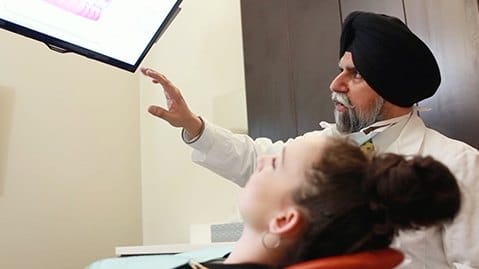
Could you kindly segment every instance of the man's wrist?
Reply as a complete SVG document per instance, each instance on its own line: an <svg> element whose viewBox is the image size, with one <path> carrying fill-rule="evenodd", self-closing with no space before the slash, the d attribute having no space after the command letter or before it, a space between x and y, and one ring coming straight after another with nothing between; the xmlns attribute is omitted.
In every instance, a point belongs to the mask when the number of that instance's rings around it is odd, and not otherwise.
<svg viewBox="0 0 479 269"><path fill-rule="evenodd" d="M182 131L182 137L185 143L189 144L193 143L199 139L203 133L205 127L205 123L203 119L199 116L197 118L199 122L199 125L198 123L194 124L200 127L198 128L199 127L188 128L190 129L183 128ZM190 132L190 131L195 134L196 135L192 135Z"/></svg>
<svg viewBox="0 0 479 269"><path fill-rule="evenodd" d="M202 130L204 127L204 123L200 116L194 116L188 126L185 126L184 130L185 130L187 137L193 138L201 134Z"/></svg>

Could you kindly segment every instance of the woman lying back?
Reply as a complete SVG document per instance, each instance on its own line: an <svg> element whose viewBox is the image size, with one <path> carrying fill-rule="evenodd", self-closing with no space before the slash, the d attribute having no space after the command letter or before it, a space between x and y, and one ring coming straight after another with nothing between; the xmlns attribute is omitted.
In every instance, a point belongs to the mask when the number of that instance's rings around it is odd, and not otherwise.
<svg viewBox="0 0 479 269"><path fill-rule="evenodd" d="M256 170L240 193L239 208L244 221L244 231L228 258L221 263L206 263L198 266L209 268L282 268L288 265L312 259L385 248L390 245L395 235L401 230L413 230L444 225L453 220L460 208L461 197L458 185L453 175L444 165L430 157L409 156L405 157L393 154L383 154L375 156L367 156L356 146L340 138L303 137L295 140L287 145L280 155L263 156L258 159Z"/></svg>

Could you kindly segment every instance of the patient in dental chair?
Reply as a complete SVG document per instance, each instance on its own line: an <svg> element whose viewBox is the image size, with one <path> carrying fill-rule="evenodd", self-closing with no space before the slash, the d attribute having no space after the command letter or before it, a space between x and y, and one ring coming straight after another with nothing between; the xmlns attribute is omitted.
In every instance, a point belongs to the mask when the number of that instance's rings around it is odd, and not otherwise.
<svg viewBox="0 0 479 269"><path fill-rule="evenodd" d="M93 263L88 269L120 269L131 268L140 269L179 268L208 269L251 268L287 268L307 261L322 260L326 258L386 249L390 246L395 235L400 231L417 230L428 227L446 225L454 219L460 208L461 196L457 181L446 166L430 157L406 156L391 154L369 155L353 144L342 138L307 136L288 143L281 154L259 157L256 170L240 193L239 209L245 225L242 235L226 258L222 258L224 253L229 252L230 248L218 252L220 258L212 260L204 259L206 252L184 253L167 257L163 255L111 259ZM187 261L191 257L203 257L199 259ZM393 267L376 267L371 268L389 268ZM353 268L348 266L340 268Z"/></svg>
<svg viewBox="0 0 479 269"><path fill-rule="evenodd" d="M437 225L444 225L453 220L460 208L461 196L458 185L454 177L446 167L430 157L411 156L407 157L391 154L368 156L356 146L343 139L337 138L304 137L287 144L284 151L280 155L263 156L258 160L257 168L240 194L239 201L239 208L244 221L244 231L229 256L221 262L208 262L201 264L193 262L178 268L284 268L297 263L314 259L388 248L397 232L405 230L414 230Z"/></svg>

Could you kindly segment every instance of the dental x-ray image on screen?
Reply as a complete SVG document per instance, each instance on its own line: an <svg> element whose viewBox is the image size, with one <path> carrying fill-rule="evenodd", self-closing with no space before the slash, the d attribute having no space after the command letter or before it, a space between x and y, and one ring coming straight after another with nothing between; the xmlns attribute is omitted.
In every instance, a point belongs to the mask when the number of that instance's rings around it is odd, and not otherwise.
<svg viewBox="0 0 479 269"><path fill-rule="evenodd" d="M8 30L45 43L50 48L60 52L73 52L134 73L148 51L173 19L180 9L181 0L0 0L0 28Z"/></svg>

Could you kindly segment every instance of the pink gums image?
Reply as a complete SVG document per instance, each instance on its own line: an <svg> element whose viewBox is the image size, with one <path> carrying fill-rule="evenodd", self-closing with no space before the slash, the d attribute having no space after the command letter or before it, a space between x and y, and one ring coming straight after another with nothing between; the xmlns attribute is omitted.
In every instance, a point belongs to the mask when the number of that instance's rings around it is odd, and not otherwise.
<svg viewBox="0 0 479 269"><path fill-rule="evenodd" d="M79 16L92 20L97 21L100 17L103 9L107 7L112 0L44 0L44 1L54 5Z"/></svg>

